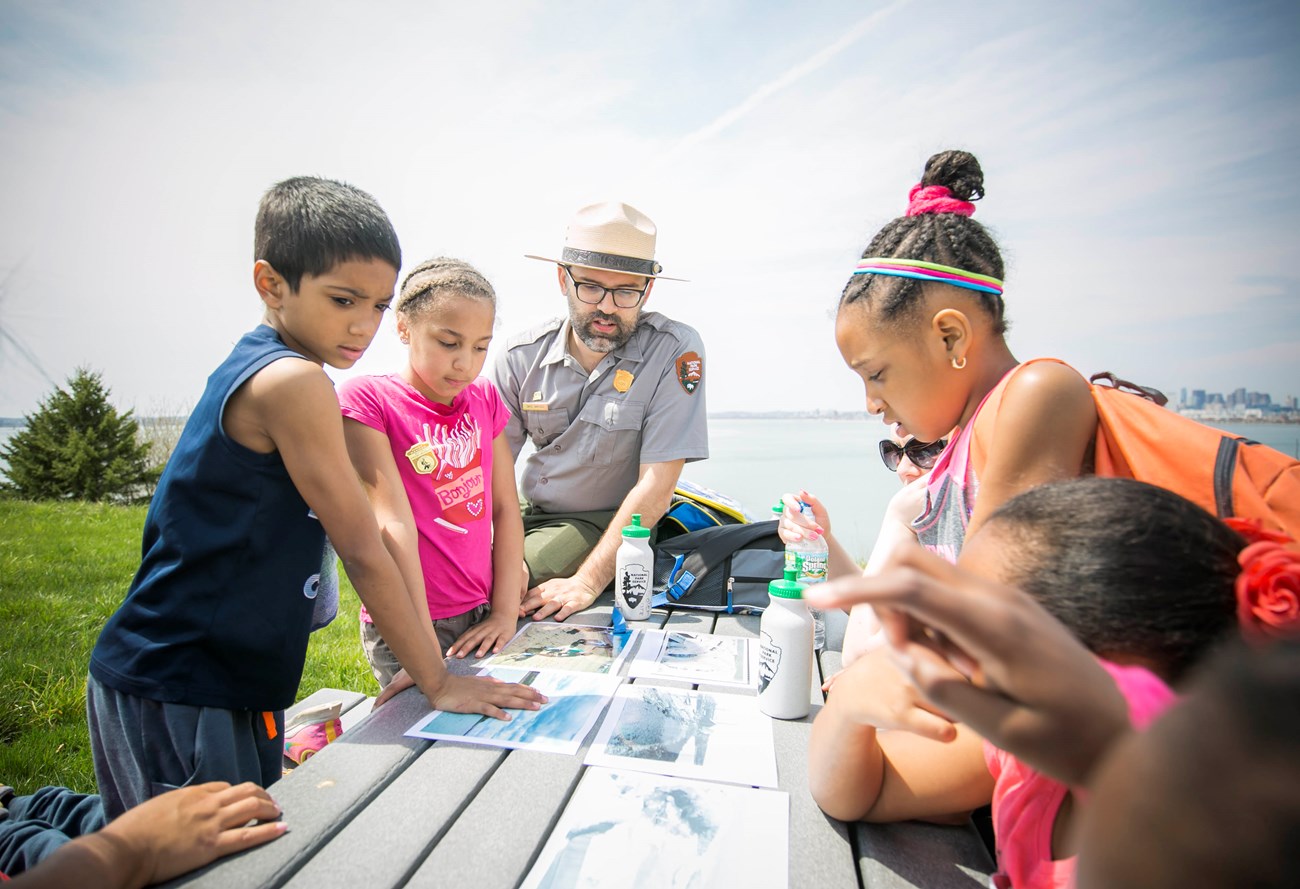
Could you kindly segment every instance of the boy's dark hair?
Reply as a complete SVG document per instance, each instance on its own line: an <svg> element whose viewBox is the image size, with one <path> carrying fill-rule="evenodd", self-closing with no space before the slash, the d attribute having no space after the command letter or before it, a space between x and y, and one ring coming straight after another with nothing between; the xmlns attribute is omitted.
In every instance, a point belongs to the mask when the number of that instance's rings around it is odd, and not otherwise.
<svg viewBox="0 0 1300 889"><path fill-rule="evenodd" d="M454 294L473 299L490 301L495 307L496 295L494 289L485 276L469 263L463 260L446 257L438 257L422 262L409 272L403 281L394 307L395 311L407 317L415 317L432 309L442 302L445 297Z"/></svg>
<svg viewBox="0 0 1300 889"><path fill-rule="evenodd" d="M1236 626L1235 580L1240 570L1236 557L1246 543L1240 535L1202 508L1171 491L1130 479L1087 477L1041 485L1017 496L992 513L985 526L1004 536L1008 582L1030 593L1096 654L1137 656L1169 683L1175 683Z"/></svg>
<svg viewBox="0 0 1300 889"><path fill-rule="evenodd" d="M984 227L970 217L952 213L927 213L911 216L902 216L886 224L869 243L861 257L902 258L936 263L1002 279L1004 275L1003 261L996 243ZM922 281L906 278L856 273L851 276L841 295L840 308L855 303L874 308L878 318L886 322L909 321L920 315ZM932 156L926 163L920 185L925 186L945 186L955 198L967 201L979 200L984 194L983 172L977 159L966 151L948 150ZM980 294L976 297L994 321L994 333L1001 334L1007 330L1003 297L995 294Z"/></svg>
<svg viewBox="0 0 1300 889"><path fill-rule="evenodd" d="M314 177L296 177L277 183L267 190L260 202L255 225L254 261L267 261L295 292L304 275L318 276L349 260L380 259L392 265L395 271L401 267L401 251L397 236L387 215L371 195L346 183Z"/></svg>

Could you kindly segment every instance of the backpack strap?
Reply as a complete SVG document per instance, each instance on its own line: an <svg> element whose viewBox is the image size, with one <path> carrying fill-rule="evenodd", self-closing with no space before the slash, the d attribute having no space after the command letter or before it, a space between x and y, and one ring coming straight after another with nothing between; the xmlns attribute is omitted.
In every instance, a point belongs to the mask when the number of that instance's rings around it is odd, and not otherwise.
<svg viewBox="0 0 1300 889"><path fill-rule="evenodd" d="M1213 485L1217 517L1222 518L1234 516L1233 484L1237 461L1237 455L1241 440L1230 436L1223 436L1220 441L1216 457L1213 478Z"/></svg>

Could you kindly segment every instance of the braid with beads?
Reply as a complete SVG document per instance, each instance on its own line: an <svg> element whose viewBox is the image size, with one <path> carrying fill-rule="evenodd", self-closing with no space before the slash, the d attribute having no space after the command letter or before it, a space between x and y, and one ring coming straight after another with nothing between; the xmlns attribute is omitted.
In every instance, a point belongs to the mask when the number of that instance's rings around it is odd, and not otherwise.
<svg viewBox="0 0 1300 889"><path fill-rule="evenodd" d="M984 227L968 216L952 212L923 212L918 215L902 216L884 226L863 252L862 257L886 257L932 262L1002 279L1004 275L1003 261L996 243ZM881 321L898 322L919 315L922 280L861 274L851 276L841 295L839 307L857 303L874 308ZM951 150L932 156L926 163L920 186L945 186L954 198L964 201L976 201L984 196L983 173L977 159L968 152ZM979 301L994 321L994 333L1001 334L1006 330L1004 301L1000 295L980 294Z"/></svg>

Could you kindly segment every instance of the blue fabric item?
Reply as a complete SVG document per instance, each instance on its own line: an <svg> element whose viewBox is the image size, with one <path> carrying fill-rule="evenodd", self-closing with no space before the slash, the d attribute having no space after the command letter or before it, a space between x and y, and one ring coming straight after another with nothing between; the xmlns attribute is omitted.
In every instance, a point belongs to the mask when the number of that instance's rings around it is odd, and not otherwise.
<svg viewBox="0 0 1300 889"><path fill-rule="evenodd" d="M6 808L0 808L0 873L14 877L34 867L70 840L99 829L107 822L99 796L75 793L67 788L46 786L29 796L15 797Z"/></svg>
<svg viewBox="0 0 1300 889"><path fill-rule="evenodd" d="M325 532L296 489L278 453L260 454L241 446L226 435L221 423L227 399L250 377L277 359L306 360L287 348L273 329L264 325L244 336L210 378L164 471L145 520L141 565L122 606L108 621L92 653L89 672L108 687L149 700L236 710L277 711L292 705L303 668L325 544Z"/></svg>

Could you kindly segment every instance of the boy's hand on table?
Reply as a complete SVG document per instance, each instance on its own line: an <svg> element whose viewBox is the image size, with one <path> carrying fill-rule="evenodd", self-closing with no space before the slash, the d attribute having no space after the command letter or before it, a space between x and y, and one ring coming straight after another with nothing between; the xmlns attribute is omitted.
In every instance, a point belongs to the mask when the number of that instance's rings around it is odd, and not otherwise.
<svg viewBox="0 0 1300 889"><path fill-rule="evenodd" d="M216 859L275 839L285 832L286 824L277 821L282 811L265 790L250 782L233 786L223 782L210 782L163 793L129 810L100 831L96 839L121 841L122 847L133 850L134 866L130 868L133 879L128 879L124 885L146 885L170 879L212 862Z"/></svg>
<svg viewBox="0 0 1300 889"><path fill-rule="evenodd" d="M494 612L489 617L466 630L448 649L446 653L448 657L463 658L470 655L477 658L491 653L496 654L517 633L517 619L514 614L508 613L499 614Z"/></svg>
<svg viewBox="0 0 1300 889"><path fill-rule="evenodd" d="M506 683L490 677L460 676L448 673L438 688L425 695L434 709L450 712L483 714L508 722L512 717L504 711L508 709L537 710L548 701L544 694L528 686L515 683Z"/></svg>
<svg viewBox="0 0 1300 889"><path fill-rule="evenodd" d="M511 719L505 709L521 709L536 710L548 700L545 695L525 685L504 682L490 677L462 676L446 673L438 687L429 691L425 696L433 709L449 712L478 713L506 721ZM403 668L398 672L377 698L374 705L376 709L400 692L416 685Z"/></svg>

